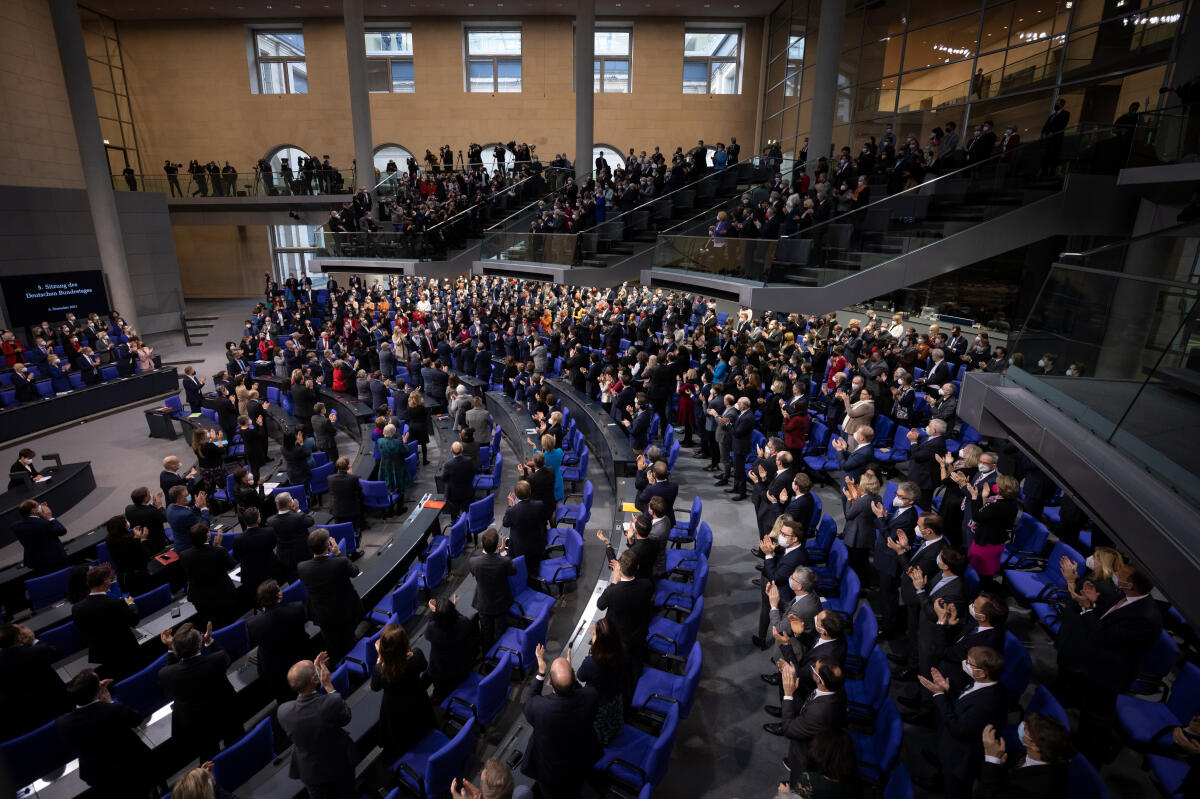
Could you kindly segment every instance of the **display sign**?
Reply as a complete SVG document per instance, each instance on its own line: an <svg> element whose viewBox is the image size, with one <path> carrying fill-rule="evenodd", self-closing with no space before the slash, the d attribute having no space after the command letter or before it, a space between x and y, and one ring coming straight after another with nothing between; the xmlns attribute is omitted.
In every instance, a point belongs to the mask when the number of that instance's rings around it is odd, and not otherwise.
<svg viewBox="0 0 1200 799"><path fill-rule="evenodd" d="M53 323L63 320L69 312L83 318L93 312L107 316L109 308L102 271L96 270L0 277L0 284L5 298L10 326L14 327L33 326L45 321Z"/></svg>

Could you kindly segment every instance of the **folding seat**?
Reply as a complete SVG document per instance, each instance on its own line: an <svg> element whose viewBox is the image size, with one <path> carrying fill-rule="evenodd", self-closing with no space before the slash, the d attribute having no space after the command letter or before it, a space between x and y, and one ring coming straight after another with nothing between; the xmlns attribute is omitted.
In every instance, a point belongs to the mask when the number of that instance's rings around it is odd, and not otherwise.
<svg viewBox="0 0 1200 799"><path fill-rule="evenodd" d="M159 671L166 665L168 656L164 653L149 665L114 685L112 695L114 699L128 705L136 710L144 717L149 716L167 703L160 690L158 678Z"/></svg>
<svg viewBox="0 0 1200 799"><path fill-rule="evenodd" d="M212 634L214 641L220 644L229 655L231 659L236 659L250 651L251 647L245 619L240 619L218 630L214 630Z"/></svg>
<svg viewBox="0 0 1200 799"><path fill-rule="evenodd" d="M695 540L697 528L701 522L702 508L702 501L698 495L693 500L690 510L686 511L675 508L676 522L671 531L669 538L672 543L679 542L690 543ZM686 522L680 524L679 517L686 514Z"/></svg>
<svg viewBox="0 0 1200 799"><path fill-rule="evenodd" d="M681 718L687 718L693 704L703 662L701 645L697 641L692 647L685 660L665 654L660 656L659 661L681 668L683 673L681 674L647 665L643 669L634 692L632 703L634 709L653 709L652 705L663 707L670 704L678 705Z"/></svg>
<svg viewBox="0 0 1200 799"><path fill-rule="evenodd" d="M503 464L503 457L502 453L497 452L492 469L491 474L483 474L475 476L473 483L473 487L477 490L481 490L485 492L493 492L499 490L501 483L501 472Z"/></svg>
<svg viewBox="0 0 1200 799"><path fill-rule="evenodd" d="M1138 674L1127 692L1133 694L1152 694L1164 690L1163 680L1174 668L1179 659L1182 650L1169 632L1163 631L1142 660Z"/></svg>
<svg viewBox="0 0 1200 799"><path fill-rule="evenodd" d="M647 639L647 645L652 651L674 655L690 649L696 639L704 607L704 600L702 596L696 598L690 612L680 622L663 616L656 616L651 619ZM682 611L667 610L669 614L679 617L683 615Z"/></svg>
<svg viewBox="0 0 1200 799"><path fill-rule="evenodd" d="M1163 701L1156 702L1127 695L1117 696L1117 713L1118 723L1124 735L1133 742L1134 746L1143 749L1159 746L1170 748L1172 744L1172 728L1179 726L1187 727L1193 716L1200 715L1200 667L1192 663L1185 663Z"/></svg>
<svg viewBox="0 0 1200 799"><path fill-rule="evenodd" d="M707 557L699 555L693 569L669 572L655 584L655 592L653 600L654 607L676 609L686 612L691 610L696 600L703 595L709 575L709 565ZM680 579L668 579L676 576Z"/></svg>
<svg viewBox="0 0 1200 799"><path fill-rule="evenodd" d="M57 648L64 658L81 651L87 647L87 641L72 620L64 624L39 632L37 638L41 641Z"/></svg>
<svg viewBox="0 0 1200 799"><path fill-rule="evenodd" d="M575 530L567 530L560 540L563 553L560 557L546 558L539 562L537 579L544 585L557 587L559 596L563 595L569 585L578 579L583 550L583 540L581 534Z"/></svg>
<svg viewBox="0 0 1200 799"><path fill-rule="evenodd" d="M662 723L656 734L638 726L624 724L620 733L606 745L603 755L594 765L594 769L603 773L607 779L627 787L632 791L639 791L646 786L657 787L665 775L681 711L674 705L668 705L661 715ZM643 710L642 716L649 715Z"/></svg>
<svg viewBox="0 0 1200 799"><path fill-rule="evenodd" d="M1003 570L1004 577L1019 600L1026 605L1036 602L1066 601L1068 597L1065 581L1062 576L1060 565L1061 558L1065 555L1075 562L1079 575L1087 572L1085 558L1067 544L1060 541L1053 546L1047 559L1030 559L1031 565L1042 565L1042 572L1031 572L1007 568Z"/></svg>
<svg viewBox="0 0 1200 799"><path fill-rule="evenodd" d="M367 619L382 624L394 623L404 624L415 615L418 600L419 582L419 575L415 573L408 573L395 590L385 597L375 608L368 612Z"/></svg>
<svg viewBox="0 0 1200 799"><path fill-rule="evenodd" d="M322 529L326 529L332 538L340 542L344 542L345 546L338 545L343 555L352 556L357 550L357 536L352 522L344 522L344 523L324 525Z"/></svg>
<svg viewBox="0 0 1200 799"><path fill-rule="evenodd" d="M271 763L275 758L272 722L270 718L264 718L238 742L226 748L214 756L212 772L215 782L225 791L233 792L248 781L258 772Z"/></svg>
<svg viewBox="0 0 1200 799"><path fill-rule="evenodd" d="M847 671L848 677L855 678L864 671L872 650L876 648L876 640L878 636L878 623L874 612L867 603L863 603L853 617L853 622L847 638L847 651L846 660L844 665Z"/></svg>
<svg viewBox="0 0 1200 799"><path fill-rule="evenodd" d="M387 799L399 799L407 794L423 799L434 799L449 793L453 780L464 773L473 748L476 723L473 718L467 721L452 738L437 729L432 731L392 765L392 770L400 785L389 794Z"/></svg>
<svg viewBox="0 0 1200 799"><path fill-rule="evenodd" d="M383 633L383 627L374 633L357 641L339 665L350 664L353 670L357 672L359 677L364 680L369 679L372 672L377 662L377 656L376 643Z"/></svg>
<svg viewBox="0 0 1200 799"><path fill-rule="evenodd" d="M447 714L462 722L472 718L481 726L490 723L504 707L509 692L512 667L512 655L504 651L495 667L488 674L471 673L463 683L459 685L443 703L442 708Z"/></svg>
<svg viewBox="0 0 1200 799"><path fill-rule="evenodd" d="M881 710L883 701L888 697L891 681L891 669L887 658L882 649L875 647L868 656L861 679L847 680L845 684L847 703L847 718L850 723L864 726L869 729L873 729L876 717Z"/></svg>
<svg viewBox="0 0 1200 799"><path fill-rule="evenodd" d="M0 758L7 762L10 785L14 788L22 788L60 769L68 763L75 755L62 741L55 728L55 722L51 721L39 728L0 744Z"/></svg>
<svg viewBox="0 0 1200 799"><path fill-rule="evenodd" d="M514 600L509 613L527 619L535 619L544 611L549 611L553 606L555 600L548 595L531 589L528 585L528 577L525 557L523 555L512 559L516 572L508 577L509 586Z"/></svg>
<svg viewBox="0 0 1200 799"><path fill-rule="evenodd" d="M307 590L303 583L298 580L295 580L282 589L282 600L284 603L291 602L305 602L307 599Z"/></svg>
<svg viewBox="0 0 1200 799"><path fill-rule="evenodd" d="M538 615L528 627L524 628L510 626L505 630L487 653L487 660L498 660L503 652L513 655L512 667L523 677L526 671L536 664L535 648L539 644L545 644L548 628L550 608L546 607L542 609Z"/></svg>
<svg viewBox="0 0 1200 799"><path fill-rule="evenodd" d="M883 799L913 799L914 793L913 784L910 776L903 763L897 763L883 791Z"/></svg>
<svg viewBox="0 0 1200 799"><path fill-rule="evenodd" d="M419 587L428 594L435 588L442 583L448 574L449 548L448 543L443 539L435 544L424 561L412 564L408 573L417 575Z"/></svg>
<svg viewBox="0 0 1200 799"><path fill-rule="evenodd" d="M388 492L387 485L385 481L371 481L360 478L359 482L363 490L363 507L384 511L385 515L390 513L395 502L396 498Z"/></svg>
<svg viewBox="0 0 1200 799"><path fill-rule="evenodd" d="M1068 786L1067 799L1110 799L1111 795L1105 782L1098 771L1084 755L1077 753L1068 765Z"/></svg>
<svg viewBox="0 0 1200 799"><path fill-rule="evenodd" d="M25 580L25 588L33 610L36 611L54 604L65 599L71 566L41 577L32 578Z"/></svg>
<svg viewBox="0 0 1200 799"><path fill-rule="evenodd" d="M468 520L466 514L462 514L450 527L447 535L434 536L426 552L431 551L433 545L439 540L445 540L449 548L449 555L451 559L460 555L465 551L466 540L468 533Z"/></svg>
<svg viewBox="0 0 1200 799"><path fill-rule="evenodd" d="M806 542L805 547L808 559L813 566L824 564L830 556L830 552L837 538L837 532L836 522L827 514L821 514L815 526L817 534L813 540ZM820 513L819 507L816 513Z"/></svg>
<svg viewBox="0 0 1200 799"><path fill-rule="evenodd" d="M578 464L574 466L562 466L562 472L563 480L572 484L572 486L587 479L590 452L586 444L580 451L580 455Z"/></svg>
<svg viewBox="0 0 1200 799"><path fill-rule="evenodd" d="M882 787L887 783L888 777L897 762L902 738L902 722L895 704L890 698L885 698L880 705L875 721L873 732L867 734L850 729L859 763L860 776L869 784Z"/></svg>
<svg viewBox="0 0 1200 799"><path fill-rule="evenodd" d="M1187 799L1183 790L1183 783L1192 767L1188 762L1169 758L1160 755L1148 754L1146 758L1146 762L1159 785L1163 795L1172 799ZM1084 799L1083 794L1076 795L1073 791L1069 799ZM1102 797L1108 799L1108 793L1094 793L1089 796ZM1082 755L1076 755L1076 759L1080 759Z"/></svg>
<svg viewBox="0 0 1200 799"><path fill-rule="evenodd" d="M318 505L320 505L322 496L329 491L328 478L335 473L336 464L332 463L324 463L311 470L309 485L309 490L316 499Z"/></svg>
<svg viewBox="0 0 1200 799"><path fill-rule="evenodd" d="M480 500L470 503L467 513L468 529L473 541L477 540L478 535L495 523L495 500L493 495L489 495Z"/></svg>
<svg viewBox="0 0 1200 799"><path fill-rule="evenodd" d="M859 601L861 590L861 581L856 571L847 568L840 582L838 595L835 597L823 598L822 603L825 608L836 611L849 621L853 617Z"/></svg>
<svg viewBox="0 0 1200 799"><path fill-rule="evenodd" d="M840 585L848 567L848 550L841 540L835 538L829 552L829 557L827 563L823 565L814 565L810 567L818 576L817 592L823 595L836 595L840 593Z"/></svg>
<svg viewBox="0 0 1200 799"><path fill-rule="evenodd" d="M282 493L288 493L299 505L301 511L307 512L309 508L308 498L306 486L302 485L282 486L277 486L272 492L273 499Z"/></svg>
<svg viewBox="0 0 1200 799"><path fill-rule="evenodd" d="M1017 705L1029 682L1032 672L1032 661L1027 648L1013 633L1006 631L1003 655L1005 665L1000 680L1006 690L1010 707Z"/></svg>
<svg viewBox="0 0 1200 799"><path fill-rule="evenodd" d="M589 479L584 485L581 504L560 504L557 510L555 524L573 524L581 518L589 519L594 499L594 485Z"/></svg>
<svg viewBox="0 0 1200 799"><path fill-rule="evenodd" d="M697 528L695 537L689 542L682 539L669 539L670 548L666 551L666 571L670 572L693 569L701 556L706 558L710 556L713 544L713 533L707 522L700 522ZM682 549L685 543L691 544L692 549Z"/></svg>

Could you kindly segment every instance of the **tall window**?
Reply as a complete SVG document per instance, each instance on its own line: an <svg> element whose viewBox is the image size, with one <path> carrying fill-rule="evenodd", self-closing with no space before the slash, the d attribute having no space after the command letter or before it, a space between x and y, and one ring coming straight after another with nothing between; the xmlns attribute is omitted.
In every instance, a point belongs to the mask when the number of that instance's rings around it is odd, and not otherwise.
<svg viewBox="0 0 1200 799"><path fill-rule="evenodd" d="M594 34L594 93L631 93L631 57L632 31L628 29L615 29L613 30L597 30Z"/></svg>
<svg viewBox="0 0 1200 799"><path fill-rule="evenodd" d="M789 43L787 52L785 94L787 96L799 96L803 66L805 43L805 37L793 35L789 37Z"/></svg>
<svg viewBox="0 0 1200 799"><path fill-rule="evenodd" d="M683 93L708 94L740 94L741 31L736 29L717 29L697 28L685 30L683 74Z"/></svg>
<svg viewBox="0 0 1200 799"><path fill-rule="evenodd" d="M259 80L259 94L306 94L308 90L303 33L296 32L275 32L259 31L254 34L257 71Z"/></svg>
<svg viewBox="0 0 1200 799"><path fill-rule="evenodd" d="M467 91L472 92L522 92L521 29L469 28L465 30L466 42L466 57Z"/></svg>
<svg viewBox="0 0 1200 799"><path fill-rule="evenodd" d="M383 92L410 93L415 92L412 33L408 30L370 31L365 33L365 45L367 60L368 85L371 92Z"/></svg>

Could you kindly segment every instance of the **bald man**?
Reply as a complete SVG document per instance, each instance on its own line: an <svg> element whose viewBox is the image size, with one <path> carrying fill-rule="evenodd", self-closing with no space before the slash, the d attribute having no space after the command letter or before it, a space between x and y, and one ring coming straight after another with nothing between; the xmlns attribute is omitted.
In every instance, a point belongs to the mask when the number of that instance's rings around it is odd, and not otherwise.
<svg viewBox="0 0 1200 799"><path fill-rule="evenodd" d="M544 645L539 644L536 650L538 672L524 706L524 716L532 727L532 734L525 755L522 772L536 781L539 792L546 799L575 799L581 795L585 779L603 751L593 729L599 700L595 689L577 683L570 660L559 657L550 666L548 680ZM550 682L551 692L545 695L543 687Z"/></svg>
<svg viewBox="0 0 1200 799"><path fill-rule="evenodd" d="M301 779L313 799L353 799L355 795L354 775L357 757L353 743L343 729L351 717L351 710L332 684L328 663L328 653L322 652L313 661L303 660L292 666L288 673L288 684L297 694L297 698L279 706L278 722L296 747L290 763L290 777ZM317 692L318 687L324 687L324 695Z"/></svg>
<svg viewBox="0 0 1200 799"><path fill-rule="evenodd" d="M184 477L178 474L181 467L180 459L175 456L167 456L162 463L163 469L160 475L160 488L163 496L169 496L171 488L176 485L185 485L191 492L192 486L192 480L197 470L193 467Z"/></svg>

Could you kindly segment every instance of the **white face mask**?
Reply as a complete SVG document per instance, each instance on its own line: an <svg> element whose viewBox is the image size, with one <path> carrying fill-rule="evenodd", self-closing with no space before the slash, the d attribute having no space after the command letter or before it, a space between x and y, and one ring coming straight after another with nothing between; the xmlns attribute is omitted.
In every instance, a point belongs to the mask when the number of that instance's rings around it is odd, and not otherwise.
<svg viewBox="0 0 1200 799"><path fill-rule="evenodd" d="M1043 368L1045 367L1045 363L1043 359L1039 359L1037 363L1038 368Z"/></svg>
<svg viewBox="0 0 1200 799"><path fill-rule="evenodd" d="M993 466L982 463L979 464L979 474L988 474L994 471L995 467Z"/></svg>
<svg viewBox="0 0 1200 799"><path fill-rule="evenodd" d="M974 674L974 670L969 663L969 660L965 659L962 662L962 668L965 674L973 680L975 679Z"/></svg>
<svg viewBox="0 0 1200 799"><path fill-rule="evenodd" d="M973 603L967 607L971 615L977 622L981 623L984 621L984 617L978 612Z"/></svg>
<svg viewBox="0 0 1200 799"><path fill-rule="evenodd" d="M900 508L907 506L907 502L900 496L895 496L892 503L893 507Z"/></svg>
<svg viewBox="0 0 1200 799"><path fill-rule="evenodd" d="M1088 555L1085 561L1085 566L1089 572L1094 571L1094 558L1092 555Z"/></svg>
<svg viewBox="0 0 1200 799"><path fill-rule="evenodd" d="M788 537L782 533L777 536L777 542L780 546L787 547Z"/></svg>

